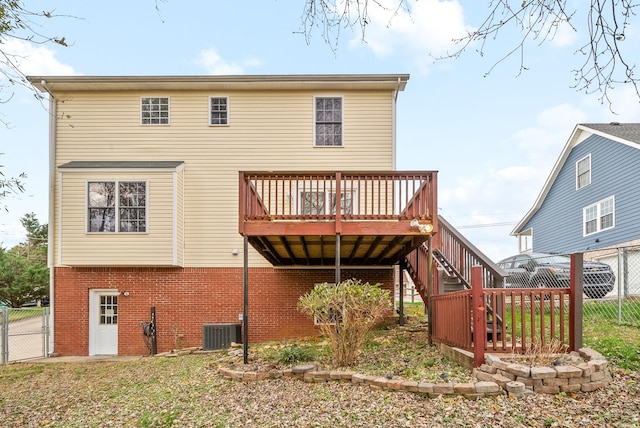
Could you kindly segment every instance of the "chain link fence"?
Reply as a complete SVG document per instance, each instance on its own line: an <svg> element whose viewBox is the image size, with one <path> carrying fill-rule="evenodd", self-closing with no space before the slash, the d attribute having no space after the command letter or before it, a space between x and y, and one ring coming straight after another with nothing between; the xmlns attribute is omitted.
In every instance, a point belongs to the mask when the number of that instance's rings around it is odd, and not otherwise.
<svg viewBox="0 0 640 428"><path fill-rule="evenodd" d="M48 355L49 335L49 307L17 308L2 307L0 313L1 313L0 336L0 363L5 364L12 362L44 357Z"/></svg>
<svg viewBox="0 0 640 428"><path fill-rule="evenodd" d="M607 250L601 250L597 252L585 253L585 263L589 260L606 264L610 266L616 277L613 289L600 299L584 302L584 316L592 315L604 321L610 321L622 325L640 327L640 246L628 246Z"/></svg>
<svg viewBox="0 0 640 428"><path fill-rule="evenodd" d="M632 246L591 252L583 254L583 281L584 293L583 318L585 322L605 322L640 327L640 246ZM510 275L505 279L505 288L550 288L569 287L570 277L570 255L525 253L508 258L497 264Z"/></svg>

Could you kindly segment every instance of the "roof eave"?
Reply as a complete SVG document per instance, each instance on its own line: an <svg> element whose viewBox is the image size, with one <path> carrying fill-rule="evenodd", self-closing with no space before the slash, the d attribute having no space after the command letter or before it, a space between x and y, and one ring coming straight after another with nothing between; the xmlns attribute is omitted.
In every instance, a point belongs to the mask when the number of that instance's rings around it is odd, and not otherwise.
<svg viewBox="0 0 640 428"><path fill-rule="evenodd" d="M28 81L39 90L45 92L99 91L122 90L177 90L220 89L317 89L321 88L336 89L344 88L361 89L373 88L403 91L409 78L409 74L312 74L308 75L235 75L213 76L208 75L188 76L27 76Z"/></svg>

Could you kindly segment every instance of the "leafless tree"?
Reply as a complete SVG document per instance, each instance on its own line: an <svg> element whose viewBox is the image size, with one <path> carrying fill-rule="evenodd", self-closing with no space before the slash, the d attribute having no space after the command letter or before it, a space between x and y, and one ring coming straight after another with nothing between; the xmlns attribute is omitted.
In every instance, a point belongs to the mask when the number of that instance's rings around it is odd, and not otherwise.
<svg viewBox="0 0 640 428"><path fill-rule="evenodd" d="M633 0L590 0L589 4L582 2L581 10L569 10L567 0L488 0L487 15L478 27L469 31L464 37L454 40L456 46L455 50L445 55L434 56L438 59L457 58L471 49L483 56L489 43L513 28L522 35L514 41L513 48L504 53L494 64L487 73L506 59L517 54L520 58L520 73L528 68L525 63L525 48L530 41L540 44L554 39L560 27L569 26L580 38L580 47L576 50L578 65L573 71L575 82L570 86L587 93L599 93L599 101L611 103L610 90L619 85L631 85L640 99L639 79L635 73L635 64L629 56L629 52L636 52L638 48L624 43L640 3ZM390 22L400 13L411 13L412 3L408 0L305 0L301 21L301 32L309 43L312 34L318 27L325 41L335 50L341 31L345 29L359 32L362 40L366 40L366 30L372 19L371 8L379 8L387 10Z"/></svg>
<svg viewBox="0 0 640 428"><path fill-rule="evenodd" d="M19 53L10 51L7 47L9 41L19 40L33 44L43 45L51 43L67 47L66 37L48 36L42 31L43 21L62 15L56 15L54 11L34 11L26 8L20 0L0 0L0 103L7 103L12 97L12 92L6 91L6 87L10 85L21 85L29 89L33 89L21 70L21 64L25 58ZM32 90L33 94L37 97L41 97L38 92ZM3 122L1 117L0 122Z"/></svg>

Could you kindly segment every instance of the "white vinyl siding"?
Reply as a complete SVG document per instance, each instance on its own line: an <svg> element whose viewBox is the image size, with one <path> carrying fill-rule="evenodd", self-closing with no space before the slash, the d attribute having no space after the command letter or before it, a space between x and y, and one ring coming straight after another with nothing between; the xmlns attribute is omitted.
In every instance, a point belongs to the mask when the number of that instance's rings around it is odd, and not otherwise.
<svg viewBox="0 0 640 428"><path fill-rule="evenodd" d="M309 143L314 140L314 96L321 95L316 91L230 91L226 94L232 102L233 126L209 127L209 91L169 91L171 103L171 127L139 126L139 93L118 92L61 94L57 99L64 100L65 116L57 120L56 164L60 165L72 161L98 159L104 161L143 160L184 160L184 206L180 208L183 218L179 220L184 226L182 247L177 246L186 267L243 267L242 257L232 256L231 249L243 247L243 238L238 232L238 171L299 171L310 170L333 171L391 171L393 167L393 96L391 91L375 91L345 90L342 94L343 104L344 140L349 142L339 150L319 150ZM157 245L144 244L149 252L137 250L136 242L132 240L126 261L156 264L153 255L160 253L163 264L167 254L174 254L170 210L172 206L170 174L166 174L166 186L157 187L154 176L145 174L115 176L107 174L90 179L134 179L149 180L148 234L142 238ZM119 248L112 236L86 236L84 226L85 176L77 183L66 180L74 174L65 172L61 191L55 190L56 199L61 195L64 199L62 220L63 264L73 254L73 261L91 262L94 258L85 251L93 244L92 240L101 238L110 245L110 249ZM250 265L269 267L269 263L251 249L249 257ZM79 201L77 218L68 214L77 197ZM70 232L71 222L81 221L79 228L81 235ZM132 237L119 235L119 244Z"/></svg>
<svg viewBox="0 0 640 428"><path fill-rule="evenodd" d="M591 184L591 156L590 154L576 162L576 190L580 189L587 186L587 185Z"/></svg>
<svg viewBox="0 0 640 428"><path fill-rule="evenodd" d="M584 236L590 235L601 231L615 227L615 201L614 196L612 196L589 206L588 206L583 209L583 226Z"/></svg>

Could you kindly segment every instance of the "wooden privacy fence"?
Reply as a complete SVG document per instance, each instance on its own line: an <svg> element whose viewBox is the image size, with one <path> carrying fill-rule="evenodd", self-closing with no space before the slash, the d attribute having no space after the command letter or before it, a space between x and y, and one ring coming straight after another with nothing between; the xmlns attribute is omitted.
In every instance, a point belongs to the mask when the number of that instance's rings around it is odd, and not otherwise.
<svg viewBox="0 0 640 428"><path fill-rule="evenodd" d="M474 363L476 367L483 363L486 352L499 353L523 353L532 348L543 348L548 345L562 345L567 350L575 350L582 347L582 254L573 254L571 260L571 280L569 288L551 288L543 289L521 288L482 288L483 274L482 268L478 266L472 268L472 289L451 293L432 295L432 339L437 342L474 352ZM488 314L487 307L493 308L493 314Z"/></svg>

